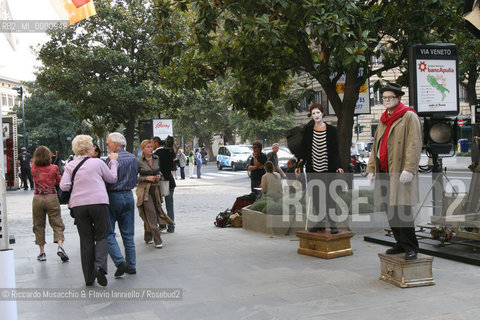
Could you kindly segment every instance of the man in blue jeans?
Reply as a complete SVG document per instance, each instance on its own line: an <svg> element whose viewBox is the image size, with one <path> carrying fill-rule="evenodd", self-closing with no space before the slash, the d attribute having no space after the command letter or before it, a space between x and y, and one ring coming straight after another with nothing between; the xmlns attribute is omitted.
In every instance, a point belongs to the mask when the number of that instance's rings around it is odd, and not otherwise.
<svg viewBox="0 0 480 320"><path fill-rule="evenodd" d="M134 219L135 205L132 190L137 184L138 163L136 157L125 150L126 140L122 134L115 132L109 135L106 140L107 148L110 153L118 153L118 169L117 173L118 179L116 183L112 184L107 184L107 189L109 197L109 233L108 237L109 253L117 269L115 273L115 277L120 277L125 273L132 274L136 274L136 257L134 239ZM115 225L117 221L125 251L125 259L123 256L119 246L115 237Z"/></svg>

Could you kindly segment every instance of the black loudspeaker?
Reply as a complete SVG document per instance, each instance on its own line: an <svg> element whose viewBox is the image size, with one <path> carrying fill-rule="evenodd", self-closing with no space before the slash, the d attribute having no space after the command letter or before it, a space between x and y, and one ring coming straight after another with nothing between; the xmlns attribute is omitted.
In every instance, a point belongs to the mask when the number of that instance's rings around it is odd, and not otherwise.
<svg viewBox="0 0 480 320"><path fill-rule="evenodd" d="M139 132L140 142L146 139L151 139L153 136L153 121L151 120L139 120L138 123L138 130Z"/></svg>

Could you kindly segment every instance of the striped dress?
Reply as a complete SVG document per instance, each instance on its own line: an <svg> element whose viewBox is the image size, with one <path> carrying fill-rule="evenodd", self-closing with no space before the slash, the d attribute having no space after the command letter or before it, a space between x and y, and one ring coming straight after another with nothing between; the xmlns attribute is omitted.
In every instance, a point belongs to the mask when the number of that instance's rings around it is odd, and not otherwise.
<svg viewBox="0 0 480 320"><path fill-rule="evenodd" d="M318 131L314 129L313 131L312 152L312 167L315 172L328 172L328 160L327 149L326 130Z"/></svg>

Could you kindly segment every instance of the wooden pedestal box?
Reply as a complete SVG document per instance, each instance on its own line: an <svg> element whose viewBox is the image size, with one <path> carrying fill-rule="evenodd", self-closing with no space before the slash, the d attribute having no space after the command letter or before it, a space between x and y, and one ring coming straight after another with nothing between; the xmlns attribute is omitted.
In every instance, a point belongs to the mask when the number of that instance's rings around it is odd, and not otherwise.
<svg viewBox="0 0 480 320"><path fill-rule="evenodd" d="M350 244L350 238L354 235L352 232L340 230L336 235L326 231L320 232L297 231L296 234L300 239L300 244L297 253L307 255L328 259L345 256L354 254Z"/></svg>
<svg viewBox="0 0 480 320"><path fill-rule="evenodd" d="M417 259L405 261L405 253L394 254L390 255L383 253L378 254L381 264L381 274L380 279L388 282L402 288L415 287L432 285L436 284L433 279L432 267L433 257L420 254L418 254Z"/></svg>

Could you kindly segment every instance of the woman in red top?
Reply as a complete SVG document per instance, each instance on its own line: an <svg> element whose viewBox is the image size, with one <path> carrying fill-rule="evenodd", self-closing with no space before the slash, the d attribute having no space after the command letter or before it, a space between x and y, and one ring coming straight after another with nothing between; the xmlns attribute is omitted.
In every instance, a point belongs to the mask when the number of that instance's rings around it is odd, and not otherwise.
<svg viewBox="0 0 480 320"><path fill-rule="evenodd" d="M61 179L57 165L51 165L52 152L45 146L41 146L36 149L33 157L32 174L34 182L34 196L32 204L33 222L33 230L36 238L35 243L40 247L40 254L37 258L38 261L46 261L46 255L44 250L45 240L45 236L46 216L48 216L49 221L54 233L54 242L58 244L57 255L64 261L68 261L68 256L63 248L64 234L63 232L65 228L61 215L60 205L55 186L59 184Z"/></svg>

